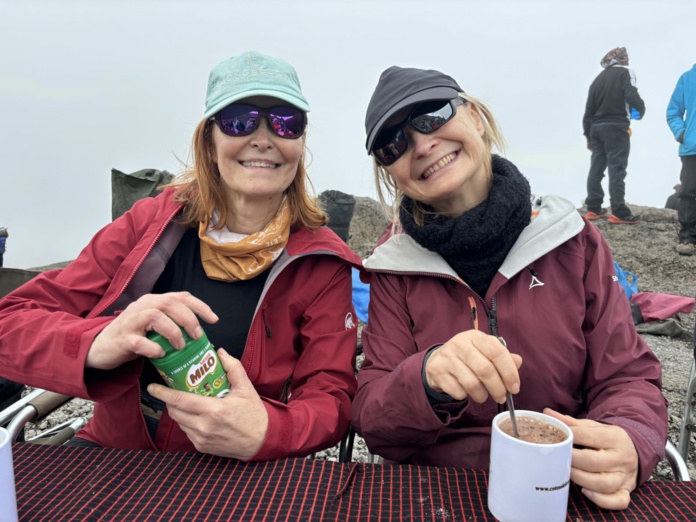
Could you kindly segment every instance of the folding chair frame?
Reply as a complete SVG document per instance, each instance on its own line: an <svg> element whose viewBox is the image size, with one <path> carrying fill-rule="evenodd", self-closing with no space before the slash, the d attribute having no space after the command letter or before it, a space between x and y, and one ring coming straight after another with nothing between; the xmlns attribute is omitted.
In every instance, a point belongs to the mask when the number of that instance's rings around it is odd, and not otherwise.
<svg viewBox="0 0 696 522"><path fill-rule="evenodd" d="M690 376L684 403L684 409L680 428L678 446L678 451L684 460L688 460L688 453L692 431L696 429L693 422L694 410L696 406L696 360L692 361Z"/></svg>

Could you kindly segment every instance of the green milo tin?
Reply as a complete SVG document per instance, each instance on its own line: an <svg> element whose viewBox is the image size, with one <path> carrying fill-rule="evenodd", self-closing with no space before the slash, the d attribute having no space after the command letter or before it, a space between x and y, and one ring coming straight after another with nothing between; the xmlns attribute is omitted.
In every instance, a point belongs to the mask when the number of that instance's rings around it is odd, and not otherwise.
<svg viewBox="0 0 696 522"><path fill-rule="evenodd" d="M149 358L168 386L174 389L194 393L198 395L216 397L225 397L229 392L230 388L226 373L213 346L209 341L205 333L197 340L190 338L183 328L180 329L187 346L180 350L176 350L166 338L154 331L148 332L147 337L161 346L166 353L162 358Z"/></svg>

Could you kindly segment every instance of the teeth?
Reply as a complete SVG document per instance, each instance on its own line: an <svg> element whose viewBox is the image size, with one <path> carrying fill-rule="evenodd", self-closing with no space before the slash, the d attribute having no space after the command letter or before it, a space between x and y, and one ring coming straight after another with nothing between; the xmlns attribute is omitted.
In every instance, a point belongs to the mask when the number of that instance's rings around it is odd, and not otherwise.
<svg viewBox="0 0 696 522"><path fill-rule="evenodd" d="M434 165L430 167L423 173L422 178L426 179L435 172L449 163L454 160L457 154L453 152L443 158Z"/></svg>
<svg viewBox="0 0 696 522"><path fill-rule="evenodd" d="M268 168L277 168L278 164L274 163L258 161L252 161L248 162L242 161L241 164L245 167Z"/></svg>

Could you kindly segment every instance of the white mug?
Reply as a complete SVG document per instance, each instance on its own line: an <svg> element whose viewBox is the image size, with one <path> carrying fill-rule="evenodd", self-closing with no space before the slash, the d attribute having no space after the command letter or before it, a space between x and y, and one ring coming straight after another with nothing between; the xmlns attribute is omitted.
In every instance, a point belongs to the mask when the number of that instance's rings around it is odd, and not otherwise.
<svg viewBox="0 0 696 522"><path fill-rule="evenodd" d="M502 412L493 419L492 425L488 493L488 508L495 517L503 522L553 521L565 521L567 512L573 441L572 432L568 426L550 416L535 411L516 410L516 418L531 417L548 423L564 432L568 437L560 443L544 444L526 442L507 434L500 429L499 424L509 417L509 412Z"/></svg>
<svg viewBox="0 0 696 522"><path fill-rule="evenodd" d="M3 521L16 522L18 518L15 489L15 481L13 468L12 449L12 442L8 431L0 426L0 515Z"/></svg>

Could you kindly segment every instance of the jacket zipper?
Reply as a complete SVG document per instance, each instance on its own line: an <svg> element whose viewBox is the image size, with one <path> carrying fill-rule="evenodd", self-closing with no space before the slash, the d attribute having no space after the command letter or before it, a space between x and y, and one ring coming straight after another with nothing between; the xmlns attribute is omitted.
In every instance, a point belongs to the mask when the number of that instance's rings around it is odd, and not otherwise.
<svg viewBox="0 0 696 522"><path fill-rule="evenodd" d="M256 343L256 328L253 327L255 317L252 321L252 328L250 329L249 346L249 360L247 366L245 366L245 370L248 375L251 370L252 364L254 358ZM261 315L262 327L265 333L267 338L272 338L272 333L267 323L266 316L266 306L265 302L261 308Z"/></svg>
<svg viewBox="0 0 696 522"><path fill-rule="evenodd" d="M477 310L475 300L473 296L468 296L468 298L471 310L471 317L473 328L478 331L478 321Z"/></svg>
<svg viewBox="0 0 696 522"><path fill-rule="evenodd" d="M253 319L252 322L252 326L249 339L249 344L250 350L249 357L247 366L245 368L246 373L249 374L251 370L252 362L253 362L256 343L255 338L256 340L256 330L253 326Z"/></svg>
<svg viewBox="0 0 696 522"><path fill-rule="evenodd" d="M492 298L491 307L488 311L489 327L491 335L498 337L498 329L497 316L495 296Z"/></svg>
<svg viewBox="0 0 696 522"><path fill-rule="evenodd" d="M491 301L491 307L488 312L490 334L496 337L499 337L498 328L497 317L496 300L494 295ZM496 404L497 409L498 413L506 411L506 406L503 404Z"/></svg>
<svg viewBox="0 0 696 522"><path fill-rule="evenodd" d="M272 334L266 318L266 306L264 305L262 309L262 317L265 330L265 331L267 338L271 339L272 338Z"/></svg>

